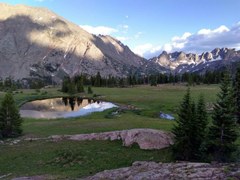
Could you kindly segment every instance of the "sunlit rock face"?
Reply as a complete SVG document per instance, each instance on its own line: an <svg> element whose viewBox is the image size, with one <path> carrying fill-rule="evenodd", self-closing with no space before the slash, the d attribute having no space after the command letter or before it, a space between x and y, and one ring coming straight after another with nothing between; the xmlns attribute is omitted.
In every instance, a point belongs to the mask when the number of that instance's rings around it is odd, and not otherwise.
<svg viewBox="0 0 240 180"><path fill-rule="evenodd" d="M240 60L240 50L233 49L229 48L216 48L209 52L203 52L200 54L193 53L177 52L168 53L164 50L158 57L154 57L150 59L149 58L149 62L155 63L155 64L165 68L171 70L172 73L181 74L186 72L193 73L203 73L207 71L207 70L212 71L216 70L221 69L232 64L232 63L239 62Z"/></svg>
<svg viewBox="0 0 240 180"><path fill-rule="evenodd" d="M82 116L87 115L93 112L100 112L117 106L112 103L108 102L92 101L94 100L88 99L77 98L75 97L69 98L63 97L65 98L56 98L50 99L40 100L29 102L20 107L20 113L22 117L37 118L50 118L48 119L57 118L65 118Z"/></svg>
<svg viewBox="0 0 240 180"><path fill-rule="evenodd" d="M130 71L135 70L143 64L144 59L136 55L126 46L119 41L109 36L96 36L87 32L77 25L72 23L52 12L44 8L39 8L20 5L11 5L0 3L0 77L4 78L10 76L16 79L35 77L41 78L54 77L54 81L60 80L66 75L72 76L80 74L96 75L98 71L104 76L112 75L115 76L122 76L127 75Z"/></svg>

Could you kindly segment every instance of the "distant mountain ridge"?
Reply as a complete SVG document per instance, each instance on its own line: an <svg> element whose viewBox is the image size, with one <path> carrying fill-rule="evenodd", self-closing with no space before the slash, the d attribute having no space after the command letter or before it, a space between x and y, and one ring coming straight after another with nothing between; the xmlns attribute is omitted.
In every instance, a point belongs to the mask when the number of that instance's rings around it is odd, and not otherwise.
<svg viewBox="0 0 240 180"><path fill-rule="evenodd" d="M227 48L216 48L210 52L204 52L200 55L192 53L178 52L168 53L164 51L157 57L155 57L148 60L169 70L170 71L177 73L192 72L202 72L208 70L212 70L220 68L221 66L225 66L234 62L240 61L240 50L231 49Z"/></svg>
<svg viewBox="0 0 240 180"><path fill-rule="evenodd" d="M17 79L36 77L42 78L51 77L55 80L60 80L67 75L72 76L80 74L96 75L98 71L104 76L112 75L113 76L125 76L135 71L145 63L145 59L135 54L126 46L116 39L109 36L96 36L87 32L80 27L68 21L45 8L39 8L22 5L18 5L14 6L6 4L0 3L0 77L4 78L10 76Z"/></svg>

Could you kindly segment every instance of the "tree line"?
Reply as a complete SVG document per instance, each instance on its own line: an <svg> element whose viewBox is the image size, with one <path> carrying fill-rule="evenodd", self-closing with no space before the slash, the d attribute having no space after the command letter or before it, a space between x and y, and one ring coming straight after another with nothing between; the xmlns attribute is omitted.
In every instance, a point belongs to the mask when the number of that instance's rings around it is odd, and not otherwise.
<svg viewBox="0 0 240 180"><path fill-rule="evenodd" d="M190 85L209 84L219 84L223 76L223 71L209 71L202 75L195 73L185 73L180 75L169 73L171 74L163 74L159 73L155 74L138 76L140 75L130 75L126 77L113 77L115 76L102 77L99 71L95 76L79 75L72 78L68 77L64 77L62 85L62 91L72 93L81 92L85 92L84 86L88 86L88 90L91 87L128 87L136 85L147 85L156 86L159 84L164 84L169 83L173 84L180 83L186 83Z"/></svg>
<svg viewBox="0 0 240 180"><path fill-rule="evenodd" d="M78 75L72 78L68 77L64 77L62 83L62 88L65 93L67 84L72 87L69 87L69 91L79 92L83 92L84 90L81 86L98 87L127 87L137 85L147 85L156 86L159 84L164 84L169 83L173 84L180 83L188 83L189 85L210 84L219 84L223 76L223 71L206 71L204 74L192 73L175 74L171 73L167 74L159 73L151 74L147 75L131 74L125 77L115 77L110 75L106 77L101 76L100 71L95 75L90 76L85 74ZM0 91L13 91L17 89L39 89L45 86L49 85L56 84L56 83L37 78L31 78L19 80L15 80L11 77L7 77L6 79L0 78Z"/></svg>
<svg viewBox="0 0 240 180"><path fill-rule="evenodd" d="M203 95L200 96L197 105L191 98L190 88L188 88L186 93L179 108L178 117L176 124L172 130L172 131L175 136L175 142L172 148L174 158L178 160L197 161L213 161L224 162L234 160L234 155L237 151L237 146L235 142L239 136L237 128L239 128L240 120L240 69L238 69L235 77L231 77L228 72L224 72L220 87L220 91L217 95L217 100L214 106L210 123L208 117Z"/></svg>

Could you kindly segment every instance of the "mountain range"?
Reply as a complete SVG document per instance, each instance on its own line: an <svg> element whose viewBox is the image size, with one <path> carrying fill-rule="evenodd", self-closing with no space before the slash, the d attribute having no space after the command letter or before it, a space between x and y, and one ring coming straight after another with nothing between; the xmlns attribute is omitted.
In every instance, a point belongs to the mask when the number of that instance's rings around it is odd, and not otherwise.
<svg viewBox="0 0 240 180"><path fill-rule="evenodd" d="M23 5L11 5L0 3L0 77L5 78L10 76L15 79L32 78L47 78L51 77L55 81L61 81L64 76L68 76L72 77L79 74L94 75L100 72L102 76L114 76L123 77L132 74L136 74L167 73L172 72L176 73L193 72L203 72L207 69L215 69L240 60L240 52L233 49L223 48L221 49L217 48L210 52L205 52L200 55L191 53L178 52L168 53L164 51L157 57L147 60L135 54L125 45L118 40L110 36L94 35L87 32L79 26L74 24L52 12L44 8L31 7Z"/></svg>
<svg viewBox="0 0 240 180"><path fill-rule="evenodd" d="M236 51L235 49L223 48L216 48L210 52L203 52L203 53L199 55L199 54L180 52L166 53L168 52L164 51L157 57L151 58L149 61L153 62L175 73L194 72L203 73L207 70L216 70L222 67L230 66L234 63L240 61L240 50Z"/></svg>

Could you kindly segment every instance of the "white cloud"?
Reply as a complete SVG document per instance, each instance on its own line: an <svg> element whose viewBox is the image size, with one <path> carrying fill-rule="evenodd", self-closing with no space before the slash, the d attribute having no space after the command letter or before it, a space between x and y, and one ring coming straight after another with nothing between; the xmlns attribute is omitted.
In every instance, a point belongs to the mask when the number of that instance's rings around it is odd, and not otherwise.
<svg viewBox="0 0 240 180"><path fill-rule="evenodd" d="M154 46L154 45L150 43L147 43L142 45L136 46L133 50L133 52L139 55L140 56L149 58L152 57L154 57L150 55L157 53L155 52L160 52L158 51L162 50L162 46Z"/></svg>
<svg viewBox="0 0 240 180"><path fill-rule="evenodd" d="M146 53L150 51L154 48L152 44L151 43L147 43L142 45L136 46L133 50L133 52L143 57L144 57Z"/></svg>
<svg viewBox="0 0 240 180"><path fill-rule="evenodd" d="M240 24L235 24L233 27L229 28L223 25L215 29L202 29L197 32L197 33L193 34L181 42L172 42L174 51L175 50L183 50L183 51L200 53L203 51L210 51L215 48L217 47L221 48L222 47L236 48L240 46L240 40L239 42L240 36ZM181 47L174 46L174 43L178 44L183 42L183 46Z"/></svg>
<svg viewBox="0 0 240 180"><path fill-rule="evenodd" d="M115 38L122 42L129 40L129 37L119 36L118 36Z"/></svg>
<svg viewBox="0 0 240 180"><path fill-rule="evenodd" d="M200 35L206 35L211 33L211 30L209 29L203 29L199 30L197 34Z"/></svg>
<svg viewBox="0 0 240 180"><path fill-rule="evenodd" d="M213 30L209 29L203 29L199 30L197 34L200 35L208 35L215 34L219 33L219 34L230 31L226 26L223 25L221 26L220 27Z"/></svg>
<svg viewBox="0 0 240 180"><path fill-rule="evenodd" d="M178 36L174 36L172 39L172 41L177 41L186 40L189 36L193 35L191 33L187 32L185 33L180 37Z"/></svg>
<svg viewBox="0 0 240 180"><path fill-rule="evenodd" d="M104 35L108 35L118 32L118 30L110 27L104 26L97 26L93 27L95 26L85 25L81 25L79 26L90 33L97 35L99 34Z"/></svg>
<svg viewBox="0 0 240 180"><path fill-rule="evenodd" d="M156 56L158 56L161 52L161 51L165 50L169 52L177 51L181 51L197 53L201 53L204 51L210 51L214 49L215 48L220 47L218 48L224 47L240 49L240 21L230 28L229 28L223 25L220 26L215 29L200 29L197 33L193 34L192 34L188 32L184 33L181 37L177 36L173 37L169 43L165 44L162 46L158 45L154 46L154 45L148 43L148 46L144 45L136 46L138 47L134 48L134 52L146 58L150 58ZM143 48L146 47L145 49Z"/></svg>
<svg viewBox="0 0 240 180"><path fill-rule="evenodd" d="M160 49L158 50L162 50L161 49L168 52L172 51L172 47L173 48L171 44L168 43L166 44Z"/></svg>
<svg viewBox="0 0 240 180"><path fill-rule="evenodd" d="M125 24L122 24L118 25L118 28L121 33L127 34L128 33L129 25Z"/></svg>

